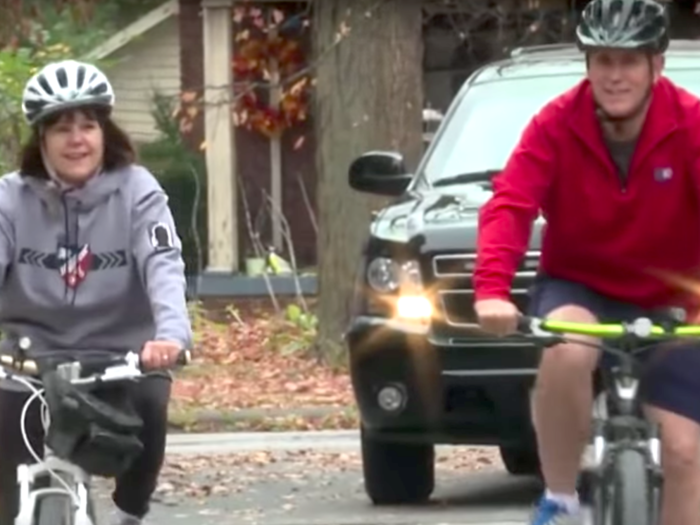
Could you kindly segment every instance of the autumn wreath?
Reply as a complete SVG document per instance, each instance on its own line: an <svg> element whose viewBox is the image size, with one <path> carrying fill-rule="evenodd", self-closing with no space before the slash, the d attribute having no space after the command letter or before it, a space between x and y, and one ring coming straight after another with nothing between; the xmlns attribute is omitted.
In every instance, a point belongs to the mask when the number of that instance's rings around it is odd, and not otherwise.
<svg viewBox="0 0 700 525"><path fill-rule="evenodd" d="M305 72L307 64L299 39L283 36L273 31L257 30L261 24L255 23L252 29L243 29L235 35L233 66L235 102L233 106L234 124L260 132L269 137L277 137L286 129L306 120L308 109L310 78ZM270 104L270 89L261 89L266 87L273 88L273 71L275 64L280 88L279 104ZM277 18L277 26L284 22ZM260 21L262 17L252 17Z"/></svg>

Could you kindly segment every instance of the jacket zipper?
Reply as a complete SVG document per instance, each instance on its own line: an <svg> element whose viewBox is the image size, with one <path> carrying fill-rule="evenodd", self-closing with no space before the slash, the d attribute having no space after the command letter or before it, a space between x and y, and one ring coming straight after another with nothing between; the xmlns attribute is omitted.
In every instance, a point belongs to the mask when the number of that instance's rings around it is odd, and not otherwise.
<svg viewBox="0 0 700 525"><path fill-rule="evenodd" d="M629 174L626 176L620 172L618 172L619 182L620 180L621 191L624 195L625 194L627 193L628 185L628 178Z"/></svg>

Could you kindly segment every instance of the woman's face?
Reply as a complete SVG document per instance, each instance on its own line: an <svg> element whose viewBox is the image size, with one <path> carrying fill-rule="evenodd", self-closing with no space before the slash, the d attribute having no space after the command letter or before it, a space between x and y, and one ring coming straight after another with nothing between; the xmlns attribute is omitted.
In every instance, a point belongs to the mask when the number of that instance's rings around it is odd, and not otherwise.
<svg viewBox="0 0 700 525"><path fill-rule="evenodd" d="M43 142L46 158L53 168L60 179L69 184L82 184L94 175L103 161L104 149L104 140L103 131L97 120L92 116L81 111L71 111L65 113L54 123L45 127L43 131Z"/></svg>

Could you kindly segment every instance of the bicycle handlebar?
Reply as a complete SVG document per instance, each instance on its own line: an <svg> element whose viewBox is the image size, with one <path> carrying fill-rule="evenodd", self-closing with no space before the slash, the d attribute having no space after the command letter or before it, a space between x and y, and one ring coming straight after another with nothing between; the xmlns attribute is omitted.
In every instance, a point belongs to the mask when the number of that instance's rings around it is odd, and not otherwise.
<svg viewBox="0 0 700 525"><path fill-rule="evenodd" d="M97 359L93 358L85 360L89 368L101 368L102 371L81 376L83 365L80 358L73 357L60 360L60 365L78 366L77 375L69 379L72 384L79 384L83 385L104 382L111 382L137 378L144 375L140 352L129 351L125 354L118 354L102 352L101 357ZM15 356L7 354L0 354L0 379L10 379L21 374L25 381L29 379L22 374L35 375L39 373L40 368L35 359L22 359L18 360ZM185 366L191 361L191 352L185 349L180 351L175 361L169 369ZM47 355L45 359L51 359L51 355ZM89 352L80 352L89 356Z"/></svg>
<svg viewBox="0 0 700 525"><path fill-rule="evenodd" d="M630 322L616 323L586 323L552 320L528 316L522 316L518 323L518 331L527 335L532 335L536 337L548 337L554 334L567 334L586 335L603 338L615 338L623 336L631 336L643 339L667 339L681 337L700 337L700 325L690 325L682 324L666 327L660 324L654 324L651 319L644 317L638 318Z"/></svg>

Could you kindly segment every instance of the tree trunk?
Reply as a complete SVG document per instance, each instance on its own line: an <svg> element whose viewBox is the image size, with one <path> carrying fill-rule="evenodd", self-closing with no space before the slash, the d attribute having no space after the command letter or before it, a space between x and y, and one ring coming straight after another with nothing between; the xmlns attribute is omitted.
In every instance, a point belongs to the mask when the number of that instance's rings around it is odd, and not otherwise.
<svg viewBox="0 0 700 525"><path fill-rule="evenodd" d="M362 243L366 240L372 211L381 207L386 200L353 191L348 185L347 170L355 157L369 150L390 149L404 154L408 169L414 169L422 151L423 63L422 18L421 0L323 0L314 4L315 55L318 60L316 122L318 180L317 199L319 222L319 324L318 349L325 357L338 357L342 348L342 335L349 319L349 309Z"/></svg>

